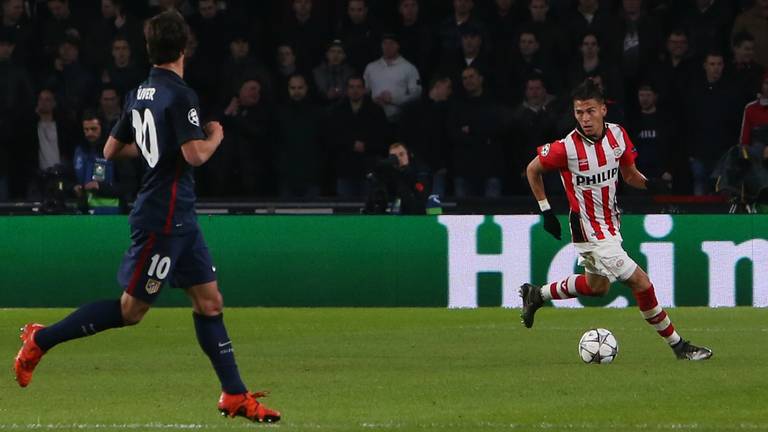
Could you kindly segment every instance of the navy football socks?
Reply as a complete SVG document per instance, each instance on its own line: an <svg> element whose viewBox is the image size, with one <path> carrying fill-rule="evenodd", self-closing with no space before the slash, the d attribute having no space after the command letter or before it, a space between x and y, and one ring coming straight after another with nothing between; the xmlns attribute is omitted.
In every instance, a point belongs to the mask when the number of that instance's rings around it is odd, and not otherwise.
<svg viewBox="0 0 768 432"><path fill-rule="evenodd" d="M35 342L43 351L47 351L60 343L70 340L92 335L105 330L124 326L120 303L120 300L103 300L81 306L64 319L52 325L38 331L35 335Z"/></svg>
<svg viewBox="0 0 768 432"><path fill-rule="evenodd" d="M195 328L198 341L202 349L209 358L221 383L223 391L229 394L241 394L247 391L246 387L242 381L235 361L234 352L231 341L227 333L223 320L223 314L212 316L206 316L195 313L193 313Z"/></svg>

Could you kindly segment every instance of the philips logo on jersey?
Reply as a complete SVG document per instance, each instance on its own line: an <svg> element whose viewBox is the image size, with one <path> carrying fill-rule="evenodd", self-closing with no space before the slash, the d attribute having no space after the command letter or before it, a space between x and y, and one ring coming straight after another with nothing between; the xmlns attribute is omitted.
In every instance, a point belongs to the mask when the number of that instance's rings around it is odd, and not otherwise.
<svg viewBox="0 0 768 432"><path fill-rule="evenodd" d="M154 96L156 92L156 88L139 88L137 91L137 100L154 100Z"/></svg>
<svg viewBox="0 0 768 432"><path fill-rule="evenodd" d="M587 185L594 185L600 183L606 182L616 177L618 173L618 168L612 168L612 169L588 176L576 175L576 186Z"/></svg>

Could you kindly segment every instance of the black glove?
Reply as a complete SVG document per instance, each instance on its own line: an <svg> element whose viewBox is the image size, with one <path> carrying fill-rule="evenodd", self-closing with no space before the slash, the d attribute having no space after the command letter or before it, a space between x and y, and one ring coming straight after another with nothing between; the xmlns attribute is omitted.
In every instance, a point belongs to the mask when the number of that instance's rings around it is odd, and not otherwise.
<svg viewBox="0 0 768 432"><path fill-rule="evenodd" d="M652 194L662 194L669 193L670 189L669 184L665 181L661 179L657 178L650 178L646 180L645 186L648 192Z"/></svg>
<svg viewBox="0 0 768 432"><path fill-rule="evenodd" d="M559 221L556 217L551 209L541 212L544 219L544 230L551 234L555 238L558 240L561 240L561 227Z"/></svg>

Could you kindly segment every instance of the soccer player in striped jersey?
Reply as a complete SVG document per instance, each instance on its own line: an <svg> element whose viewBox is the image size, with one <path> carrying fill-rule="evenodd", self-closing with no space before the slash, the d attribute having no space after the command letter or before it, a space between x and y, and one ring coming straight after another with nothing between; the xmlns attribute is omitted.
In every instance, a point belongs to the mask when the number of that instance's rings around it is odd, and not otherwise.
<svg viewBox="0 0 768 432"><path fill-rule="evenodd" d="M530 186L543 214L544 229L556 238L561 240L561 227L546 198L542 176L545 171L559 170L570 207L570 224L572 240L579 255L578 263L585 268L585 275L571 275L563 280L549 283L541 287L525 283L520 289L523 305L521 317L526 328L533 327L535 312L548 300L554 301L582 296L601 296L607 293L612 282L618 280L630 287L643 317L670 346L678 359L705 360L713 356L710 349L696 346L681 338L667 314L658 302L651 282L646 272L631 259L621 246L620 220L616 202L616 190L619 173L627 184L638 189L646 189L652 192L664 190L666 186L661 180L646 178L635 166L636 151L625 130L620 125L603 122L607 112L602 91L589 79L573 91L573 109L579 126L564 139L539 147L536 156L527 167L527 175Z"/></svg>

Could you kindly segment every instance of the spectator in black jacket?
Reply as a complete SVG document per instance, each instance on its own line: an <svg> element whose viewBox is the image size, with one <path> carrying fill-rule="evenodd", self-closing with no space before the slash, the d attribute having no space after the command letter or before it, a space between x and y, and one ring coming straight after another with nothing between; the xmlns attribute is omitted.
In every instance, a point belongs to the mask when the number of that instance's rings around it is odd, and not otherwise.
<svg viewBox="0 0 768 432"><path fill-rule="evenodd" d="M550 142L557 137L555 135L558 116L554 103L555 97L548 93L545 82L542 77L533 75L525 80L524 100L514 110L512 116L517 139L515 151L508 152L512 157L509 164L511 169L510 185L513 192L523 194L528 186L525 171L528 162L536 152L537 147ZM547 191L556 191L561 189L557 184L559 180L558 175L548 175L544 177L547 185L553 185Z"/></svg>
<svg viewBox="0 0 768 432"><path fill-rule="evenodd" d="M342 20L339 26L336 36L343 42L348 62L357 72L364 70L367 64L379 58L381 34L371 21L368 12L369 12L368 5L366 0L349 0L347 4L346 15Z"/></svg>
<svg viewBox="0 0 768 432"><path fill-rule="evenodd" d="M110 85L106 85L101 88L99 93L97 113L106 131L110 131L120 118L122 114L121 96L115 87Z"/></svg>
<svg viewBox="0 0 768 432"><path fill-rule="evenodd" d="M623 0L621 11L615 23L616 29L611 51L615 58L620 59L622 73L626 95L622 99L628 101L634 107L639 79L645 75L647 68L656 58L661 42L661 26L656 18L647 14L644 10L643 0Z"/></svg>
<svg viewBox="0 0 768 432"><path fill-rule="evenodd" d="M449 117L448 132L453 146L454 192L457 197L482 196L495 199L501 195L501 178L504 168L504 153L500 138L502 127L499 109L484 90L482 73L474 67L467 67L462 74L462 81L466 96L457 101Z"/></svg>
<svg viewBox="0 0 768 432"><path fill-rule="evenodd" d="M313 13L313 0L291 0L292 13L288 17L276 31L281 41L292 46L298 63L304 67L309 67L320 63L322 59L325 43L329 40L330 32L326 23Z"/></svg>
<svg viewBox="0 0 768 432"><path fill-rule="evenodd" d="M705 56L703 66L704 76L693 81L685 101L687 120L687 133L686 138L691 170L694 183L694 195L711 194L713 183L710 177L716 163L726 150L737 143L738 137L740 114L737 105L738 97L734 85L723 76L724 62L723 54L712 52Z"/></svg>
<svg viewBox="0 0 768 432"><path fill-rule="evenodd" d="M24 0L4 0L0 2L2 6L2 20L0 24L0 31L4 32L15 41L15 48L13 54L13 58L17 65L22 66L30 70L36 66L36 55L37 57L36 42L37 32L33 22L25 15Z"/></svg>
<svg viewBox="0 0 768 432"><path fill-rule="evenodd" d="M72 123L87 102L91 101L95 81L89 70L84 67L80 61L80 54L79 41L72 39L65 39L58 44L57 54L45 76L42 81L45 87L55 89L59 107L65 114Z"/></svg>
<svg viewBox="0 0 768 432"><path fill-rule="evenodd" d="M86 43L86 48L88 52L88 65L95 70L100 70L112 60L113 42L118 35L128 41L133 59L137 65L146 65L146 51L142 23L127 12L123 0L101 0L101 19L93 25Z"/></svg>
<svg viewBox="0 0 768 432"><path fill-rule="evenodd" d="M118 36L112 41L112 62L102 71L101 80L103 84L110 84L116 88L120 94L126 94L138 86L146 77L146 69L138 65L133 59L131 47L126 37Z"/></svg>
<svg viewBox="0 0 768 432"><path fill-rule="evenodd" d="M483 40L488 40L486 25L476 17L474 0L453 0L453 14L441 22L437 29L440 48L440 61L443 62L449 59L460 55L462 47L461 39L462 33L462 29L468 26L479 28L483 35Z"/></svg>
<svg viewBox="0 0 768 432"><path fill-rule="evenodd" d="M518 29L523 20L523 18L527 13L522 6L523 1L507 0L495 0L492 13L491 12L488 25L490 35L494 50L498 55L504 52L503 48L511 45L515 43L518 35ZM497 62L502 59L496 58Z"/></svg>
<svg viewBox="0 0 768 432"><path fill-rule="evenodd" d="M275 90L270 73L260 60L253 55L250 42L244 31L235 30L229 45L229 54L220 67L218 74L220 83L216 100L225 104L240 92L242 84L246 78L257 78L260 86L260 97L270 102L275 100Z"/></svg>
<svg viewBox="0 0 768 432"><path fill-rule="evenodd" d="M503 97L506 104L513 106L519 103L523 96L523 92L528 78L536 76L542 79L550 93L557 94L562 88L562 78L550 61L550 57L545 53L541 52L541 46L537 36L533 31L524 28L519 35L518 42L507 66L508 71L505 78Z"/></svg>
<svg viewBox="0 0 768 432"><path fill-rule="evenodd" d="M567 30L569 37L569 50L573 53L573 49L578 47L583 44L583 35L590 33L594 34L598 40L610 41L613 34L615 18L602 8L598 0L578 0L576 9L569 14L563 22L566 23Z"/></svg>
<svg viewBox="0 0 768 432"><path fill-rule="evenodd" d="M201 36L197 50L199 55L206 58L212 62L218 62L222 60L226 51L225 48L231 38L232 22L226 14L218 9L217 1L213 0L198 0L197 13L190 17L188 21L191 29L198 35Z"/></svg>
<svg viewBox="0 0 768 432"><path fill-rule="evenodd" d="M432 30L424 21L421 16L420 4L418 0L399 0L398 13L399 11L399 21L395 29L395 33L399 35L402 56L415 65L418 70L421 77L428 77L432 76L436 54L435 53L435 45L432 36Z"/></svg>
<svg viewBox="0 0 768 432"><path fill-rule="evenodd" d="M750 33L744 32L739 32L733 35L732 43L733 59L727 65L724 74L739 87L739 103L742 106L754 99L756 92L760 87L765 68L755 61L755 39Z"/></svg>
<svg viewBox="0 0 768 432"><path fill-rule="evenodd" d="M672 148L674 135L671 129L674 125L665 114L657 105L658 95L651 85L643 84L639 86L637 97L640 110L638 114L631 117L627 123L627 129L637 150L636 166L649 178L660 178L668 183L672 183L675 164L672 155L681 153L678 149Z"/></svg>
<svg viewBox="0 0 768 432"><path fill-rule="evenodd" d="M567 81L568 88L574 88L584 81L588 77L596 75L602 76L606 88L609 93L605 94L609 98L621 102L624 96L623 84L619 70L614 63L610 62L603 53L602 44L596 33L588 33L583 36L579 51L579 55L576 60L572 63L568 70Z"/></svg>
<svg viewBox="0 0 768 432"><path fill-rule="evenodd" d="M382 155L386 149L386 144L389 140L388 125L384 110L367 96L367 91L363 78L357 75L347 79L346 97L331 109L328 123L329 129L327 135L333 149L335 156L336 190L337 195L344 198L361 197L365 195L365 175L373 166L376 156Z"/></svg>
<svg viewBox="0 0 768 432"><path fill-rule="evenodd" d="M24 115L29 109L33 97L32 88L27 76L26 70L11 59L15 48L14 34L5 29L0 29L0 90L0 142L0 202L6 201L9 197L11 188L17 189L11 184L10 171L14 161L18 161L18 151L24 146L19 129Z"/></svg>
<svg viewBox="0 0 768 432"><path fill-rule="evenodd" d="M232 98L223 113L222 124L227 131L223 145L207 165L205 177L208 183L206 190L208 194L235 196L270 196L275 194L274 184L273 155L273 107L262 97L262 85L258 78L252 77L242 80L237 95Z"/></svg>
<svg viewBox="0 0 768 432"><path fill-rule="evenodd" d="M698 70L695 63L692 59L689 50L688 37L682 29L677 29L670 32L667 38L665 50L660 60L653 65L649 73L649 80L659 96L659 105L663 106L671 113L678 113L678 121L682 122L683 103L685 99L686 91L690 81Z"/></svg>
<svg viewBox="0 0 768 432"><path fill-rule="evenodd" d="M291 44L285 43L281 43L277 48L276 52L277 56L277 67L275 77L276 99L279 103L288 100L288 82L291 77L298 74L306 77L304 68L298 64L295 48Z"/></svg>
<svg viewBox="0 0 768 432"><path fill-rule="evenodd" d="M426 164L434 175L432 183L434 193L442 196L446 195L446 177L449 167L450 151L446 128L453 86L448 76L438 76L432 80L426 96L405 106L399 123L398 136L401 141L418 155L422 164Z"/></svg>
<svg viewBox="0 0 768 432"><path fill-rule="evenodd" d="M47 0L47 6L50 16L41 22L40 30L41 32L40 36L42 44L42 51L44 56L52 57L56 55L60 42L65 39L76 40L81 41L85 39L87 26L83 17L74 15L71 11L69 0Z"/></svg>
<svg viewBox="0 0 768 432"><path fill-rule="evenodd" d="M541 52L546 53L552 60L555 65L561 68L566 67L572 55L572 51L562 26L549 17L550 4L550 0L530 0L528 10L531 20L525 23L525 28L530 31L536 34L536 38L540 45Z"/></svg>
<svg viewBox="0 0 768 432"><path fill-rule="evenodd" d="M284 198L313 198L319 196L321 188L322 170L325 160L325 150L322 137L324 117L320 108L311 102L308 97L308 80L302 75L293 75L288 80L288 101L280 106L277 111L277 136L275 153L280 196Z"/></svg>
<svg viewBox="0 0 768 432"><path fill-rule="evenodd" d="M313 76L316 89L321 100L328 103L335 102L346 95L347 80L356 73L354 69L346 63L346 56L344 44L339 40L334 40L329 45L326 51L326 61L313 70Z"/></svg>
<svg viewBox="0 0 768 432"><path fill-rule="evenodd" d="M443 74L450 76L454 85L454 91L457 95L461 95L465 92L461 82L462 72L468 67L473 67L479 70L483 76L486 89L494 88L494 69L491 61L484 46L484 42L481 29L473 25L469 24L462 27L460 31L461 35L461 51L456 55L446 59L440 69Z"/></svg>
<svg viewBox="0 0 768 432"><path fill-rule="evenodd" d="M705 54L710 51L724 52L728 46L729 27L733 22L733 7L730 0L695 0L693 7L689 8L682 20L682 25L689 36L690 49L696 61L702 60Z"/></svg>

